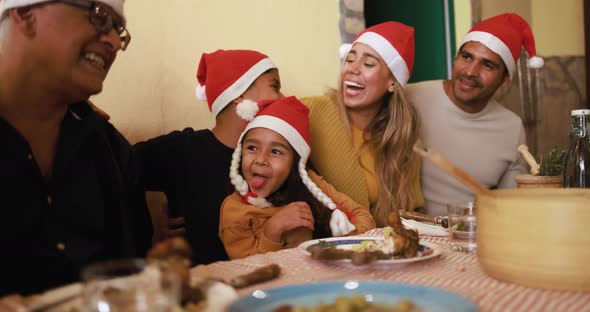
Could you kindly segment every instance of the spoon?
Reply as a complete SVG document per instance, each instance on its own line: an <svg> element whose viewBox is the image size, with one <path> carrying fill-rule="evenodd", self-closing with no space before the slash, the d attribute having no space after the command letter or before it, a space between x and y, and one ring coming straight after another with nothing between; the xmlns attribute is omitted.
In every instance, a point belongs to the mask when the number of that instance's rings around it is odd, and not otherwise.
<svg viewBox="0 0 590 312"><path fill-rule="evenodd" d="M421 156L428 159L438 167L457 179L466 186L472 190L477 194L480 194L490 196L494 196L494 193L487 188L479 182L474 179L438 152L432 149L426 148L422 142L418 140L413 147L413 150Z"/></svg>
<svg viewBox="0 0 590 312"><path fill-rule="evenodd" d="M530 171L532 175L538 175L540 170L540 165L536 162L534 158L530 153L528 148L529 147L523 144L518 146L517 150L523 155L523 157L529 165L530 167Z"/></svg>

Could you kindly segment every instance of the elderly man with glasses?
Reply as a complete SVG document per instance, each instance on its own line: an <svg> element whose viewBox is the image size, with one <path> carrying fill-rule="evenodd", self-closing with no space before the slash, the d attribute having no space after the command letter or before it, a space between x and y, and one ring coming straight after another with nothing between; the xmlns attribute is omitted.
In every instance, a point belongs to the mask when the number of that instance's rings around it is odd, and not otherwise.
<svg viewBox="0 0 590 312"><path fill-rule="evenodd" d="M0 296L11 293L30 294L79 280L80 268L91 262L117 258L143 256L151 244L152 227L142 188L138 186L130 145L116 129L92 110L87 101L90 96L99 93L119 50L126 50L131 40L123 12L123 0L0 0L0 143L2 147L0 156Z"/></svg>

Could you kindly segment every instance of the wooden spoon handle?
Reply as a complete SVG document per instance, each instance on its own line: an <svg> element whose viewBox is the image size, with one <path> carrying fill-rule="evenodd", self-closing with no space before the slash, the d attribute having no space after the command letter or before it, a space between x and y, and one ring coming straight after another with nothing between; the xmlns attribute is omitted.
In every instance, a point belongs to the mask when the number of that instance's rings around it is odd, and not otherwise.
<svg viewBox="0 0 590 312"><path fill-rule="evenodd" d="M406 211L400 210L399 213L402 218L408 219L412 219L414 220L427 222L436 224L436 218L438 217L432 216L431 216L415 212Z"/></svg>
<svg viewBox="0 0 590 312"><path fill-rule="evenodd" d="M491 196L493 196L493 192L488 189L483 185L471 177L435 150L430 149L426 148L419 139L414 145L413 150L421 156L428 159L438 167L454 177L477 194L481 194Z"/></svg>
<svg viewBox="0 0 590 312"><path fill-rule="evenodd" d="M530 171L532 175L537 175L539 174L540 166L536 161L529 151L528 146L524 145L519 145L517 149L523 156L523 157L529 165L530 167Z"/></svg>

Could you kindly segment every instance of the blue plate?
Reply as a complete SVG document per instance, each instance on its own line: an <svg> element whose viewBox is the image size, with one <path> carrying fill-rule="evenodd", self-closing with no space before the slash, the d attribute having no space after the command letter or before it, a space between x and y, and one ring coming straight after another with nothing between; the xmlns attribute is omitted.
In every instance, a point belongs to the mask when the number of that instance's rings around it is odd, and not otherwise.
<svg viewBox="0 0 590 312"><path fill-rule="evenodd" d="M416 285L391 283L382 281L338 281L334 282L327 282L295 285L255 291L248 295L242 297L233 303L228 310L232 312L245 311L270 312L280 306L285 305L311 307L322 303L327 304L334 302L335 298L339 296L350 296L360 294L364 295L367 301L387 305L396 305L403 299L408 299L414 302L424 312L465 312L478 311L477 306L469 300L457 294L443 290Z"/></svg>

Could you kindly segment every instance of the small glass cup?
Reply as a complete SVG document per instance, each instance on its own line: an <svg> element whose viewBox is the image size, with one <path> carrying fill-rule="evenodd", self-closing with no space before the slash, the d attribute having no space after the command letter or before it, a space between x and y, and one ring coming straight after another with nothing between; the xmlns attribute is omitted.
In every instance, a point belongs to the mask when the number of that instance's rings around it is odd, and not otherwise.
<svg viewBox="0 0 590 312"><path fill-rule="evenodd" d="M477 226L476 213L476 204L472 202L460 202L458 203L452 203L447 205L448 219L448 226L452 250L471 253L476 252L477 247L476 240L476 230Z"/></svg>
<svg viewBox="0 0 590 312"><path fill-rule="evenodd" d="M81 275L84 286L82 293L82 303L83 311L101 312L106 311L122 311L161 312L177 311L180 306L180 278L176 272L169 270L163 270L159 266L148 264L142 259L125 259L101 262L89 265L82 269Z"/></svg>

